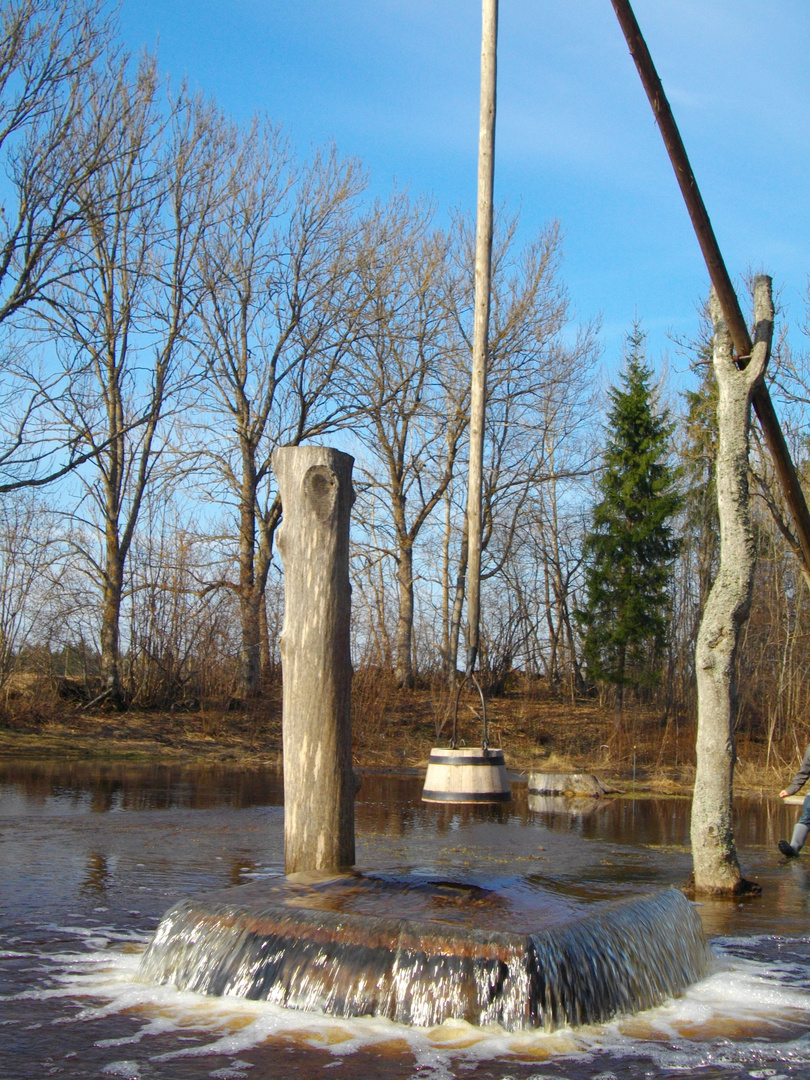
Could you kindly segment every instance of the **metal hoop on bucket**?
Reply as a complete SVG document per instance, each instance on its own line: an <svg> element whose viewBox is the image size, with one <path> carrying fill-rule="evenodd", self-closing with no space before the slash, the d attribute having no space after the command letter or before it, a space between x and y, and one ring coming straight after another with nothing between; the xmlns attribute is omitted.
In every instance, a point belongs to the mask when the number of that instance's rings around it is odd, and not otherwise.
<svg viewBox="0 0 810 1080"><path fill-rule="evenodd" d="M502 804L511 801L511 790L502 749L489 748L485 695L474 674L468 671L458 685L455 698L452 738L449 748L434 747L430 754L422 795L422 802L445 804ZM478 692L481 705L480 713L471 705L471 711L482 721L483 737L481 748L458 747L458 711L461 694L468 681L472 682Z"/></svg>

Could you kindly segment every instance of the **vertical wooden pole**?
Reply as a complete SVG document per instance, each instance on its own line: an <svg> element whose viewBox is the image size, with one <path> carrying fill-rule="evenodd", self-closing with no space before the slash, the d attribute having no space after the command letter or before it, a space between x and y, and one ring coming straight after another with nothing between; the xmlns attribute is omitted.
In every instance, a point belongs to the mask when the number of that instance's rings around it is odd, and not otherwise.
<svg viewBox="0 0 810 1080"><path fill-rule="evenodd" d="M280 645L283 677L283 742L285 810L285 869L288 874L308 870L331 870L353 865L355 857L354 832L354 804L355 786L351 755L350 697L352 675L350 649L349 520L354 496L352 484L353 457L334 449L311 446L277 448L272 461L279 488L283 516L277 539L284 565L285 609Z"/></svg>
<svg viewBox="0 0 810 1080"><path fill-rule="evenodd" d="M467 514L469 545L467 613L468 617L468 646L466 672L471 675L475 667L479 643L483 470L483 452L491 275L491 258L493 226L494 144L495 139L498 0L483 0L482 19L481 80L476 246L475 261L474 341L473 346L470 426L470 453L468 483Z"/></svg>

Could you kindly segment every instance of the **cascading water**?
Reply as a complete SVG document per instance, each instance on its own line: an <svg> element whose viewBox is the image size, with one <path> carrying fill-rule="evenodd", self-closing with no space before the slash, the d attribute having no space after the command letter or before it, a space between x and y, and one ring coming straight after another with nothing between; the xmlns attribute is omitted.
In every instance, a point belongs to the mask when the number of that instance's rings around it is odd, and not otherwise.
<svg viewBox="0 0 810 1080"><path fill-rule="evenodd" d="M470 925L475 920L509 926L509 912L499 910L498 893L468 888L459 900L459 887L424 882L413 884L352 875L311 887L286 883L268 887L259 882L239 890L244 896L182 901L164 917L140 965L140 978L202 993L264 1000L298 1010L315 1010L342 1017L374 1015L417 1026L433 1026L452 1018L479 1025L498 1024L508 1031L586 1024L657 1005L706 975L710 956L695 907L677 890L599 905L591 914L529 933ZM439 908L439 917L408 919L369 914L362 906L402 908L416 892L417 908ZM262 889L271 902L256 900Z"/></svg>

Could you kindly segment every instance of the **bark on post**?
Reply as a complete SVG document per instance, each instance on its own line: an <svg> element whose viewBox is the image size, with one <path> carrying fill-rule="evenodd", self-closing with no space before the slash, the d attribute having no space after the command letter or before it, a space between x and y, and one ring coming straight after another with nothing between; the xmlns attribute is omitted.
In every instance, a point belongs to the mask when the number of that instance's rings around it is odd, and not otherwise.
<svg viewBox="0 0 810 1080"><path fill-rule="evenodd" d="M754 287L756 330L750 362L742 371L735 365L731 337L716 293L712 290L710 308L714 329L714 365L719 389L718 420L717 490L720 527L720 566L703 613L696 646L696 667L698 703L697 765L691 823L695 892L717 894L738 893L751 888L742 878L732 832L732 797L735 754L733 731L735 712L734 665L740 630L749 613L756 551L750 522L748 480L749 433L752 395L763 376L769 358L773 328L773 307L770 277L757 276Z"/></svg>
<svg viewBox="0 0 810 1080"><path fill-rule="evenodd" d="M271 458L279 489L283 516L277 539L284 566L285 588L285 612L280 644L283 678L283 742L285 806L285 872L346 868L354 863L354 805L355 785L351 757L350 698L352 673L350 655L349 519L353 500L352 475L353 457L333 449L311 446L278 448Z"/></svg>
<svg viewBox="0 0 810 1080"><path fill-rule="evenodd" d="M125 705L122 688L120 653L120 626L121 606L124 584L124 559L121 554L118 535L109 523L106 531L107 553L103 583L103 596L100 638L101 650L101 664L103 691L101 696L117 709L121 708Z"/></svg>

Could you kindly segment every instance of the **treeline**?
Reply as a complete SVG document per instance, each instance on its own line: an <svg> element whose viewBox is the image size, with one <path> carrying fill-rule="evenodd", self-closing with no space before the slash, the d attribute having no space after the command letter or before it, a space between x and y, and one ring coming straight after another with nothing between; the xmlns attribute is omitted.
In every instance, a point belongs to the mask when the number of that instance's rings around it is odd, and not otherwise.
<svg viewBox="0 0 810 1080"><path fill-rule="evenodd" d="M279 679L282 573L273 541L282 515L270 464L274 447L316 441L334 444L356 456L352 567L355 666L362 684L452 686L462 650L466 561L464 526L474 230L469 213L439 213L430 200L394 190L387 199L370 199L363 165L328 145L301 157L280 127L261 116L240 127L210 101L164 80L153 57L125 57L102 5L94 0L6 0L0 3L0 150L5 176L0 238L3 440L0 452L0 683L9 698L30 677L46 673L113 707L196 708L201 702L258 699ZM530 680L565 698L596 693L611 703L643 699L662 722L693 723L693 644L716 557L717 533L711 481L713 393L705 339L689 347L699 389L668 404L645 365L642 331L632 328L618 394L634 363L643 372L647 410L663 432L653 459L668 471L670 546L661 562L652 638L641 638L621 672L593 643L596 509L605 499L609 452L598 323L577 324L561 275L562 240L556 223L529 237L504 210L495 234L484 487L482 675L491 695ZM764 455L758 454L755 480L759 559L757 593L741 656L742 725L776 746L807 722L806 585L797 575L789 526ZM785 415L801 423L803 363L783 345L775 366Z"/></svg>

